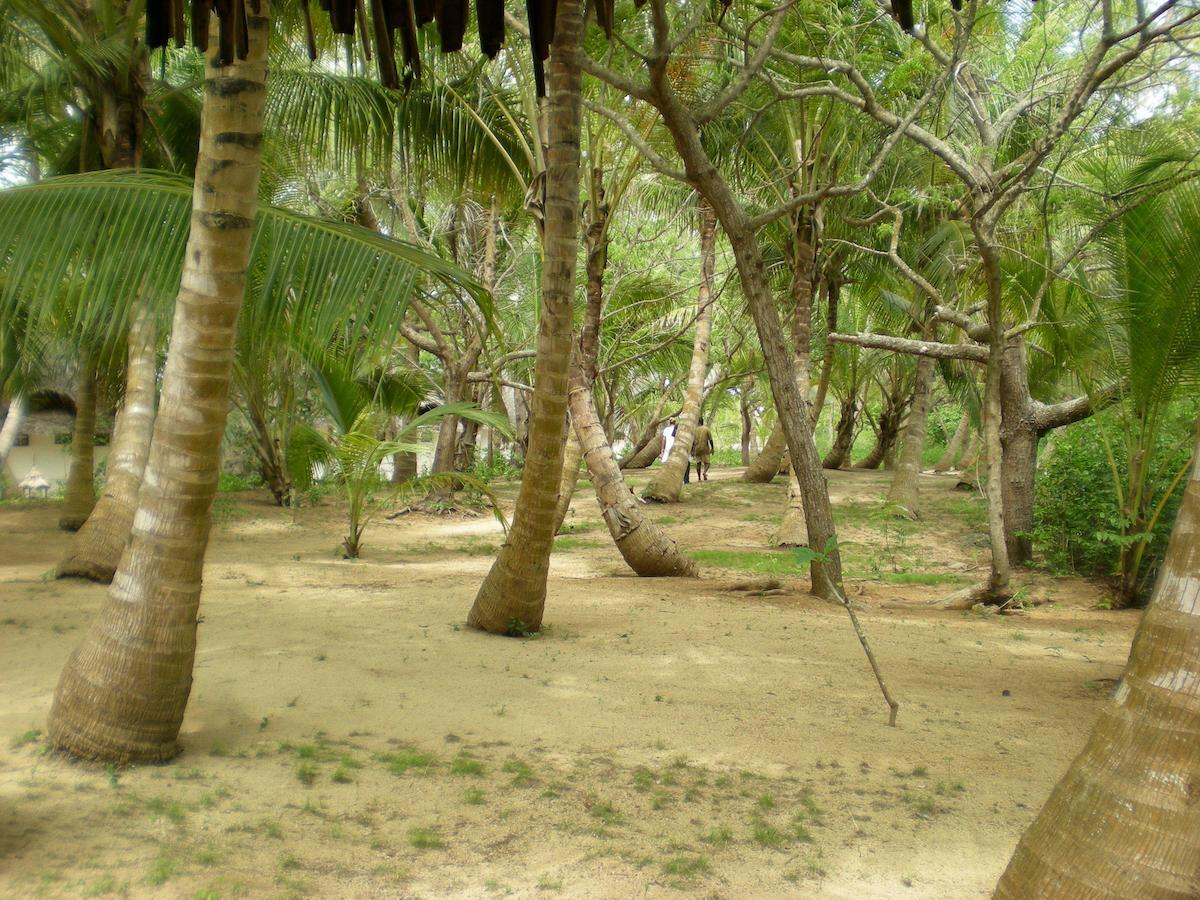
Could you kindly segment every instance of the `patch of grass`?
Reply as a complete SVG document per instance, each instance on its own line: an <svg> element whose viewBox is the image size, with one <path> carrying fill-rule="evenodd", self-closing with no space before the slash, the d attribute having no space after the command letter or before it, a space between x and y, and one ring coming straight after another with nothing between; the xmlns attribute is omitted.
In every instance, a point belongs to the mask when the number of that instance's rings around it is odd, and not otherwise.
<svg viewBox="0 0 1200 900"><path fill-rule="evenodd" d="M32 728L17 736L12 740L10 746L14 749L31 744L37 743L41 739L42 733L40 729Z"/></svg>
<svg viewBox="0 0 1200 900"><path fill-rule="evenodd" d="M436 829L423 827L414 827L409 829L408 834L409 845L417 849L437 849L444 847L444 842Z"/></svg>
<svg viewBox="0 0 1200 900"><path fill-rule="evenodd" d="M858 576L850 575L846 577L860 577L881 582L887 584L912 585L933 585L956 584L966 580L963 576L939 573L903 572L880 572Z"/></svg>
<svg viewBox="0 0 1200 900"><path fill-rule="evenodd" d="M486 795L481 789L472 787L467 789L464 793L463 797L465 802L470 805L484 805L486 802Z"/></svg>
<svg viewBox="0 0 1200 900"><path fill-rule="evenodd" d="M914 793L906 791L901 794L902 801L911 809L917 818L926 819L931 818L937 811L936 802L932 795L924 793Z"/></svg>
<svg viewBox="0 0 1200 900"><path fill-rule="evenodd" d="M345 784L352 783L355 779L347 768L343 766L339 766L331 776L331 781L340 784Z"/></svg>
<svg viewBox="0 0 1200 900"><path fill-rule="evenodd" d="M775 808L776 804L774 797L769 794L762 794L756 799L755 804L760 811L769 811Z"/></svg>
<svg viewBox="0 0 1200 900"><path fill-rule="evenodd" d="M558 551L567 551L598 548L604 546L606 543L595 539L566 536L559 536L554 542L554 549Z"/></svg>
<svg viewBox="0 0 1200 900"><path fill-rule="evenodd" d="M379 759L393 775L402 775L413 769L424 775L437 765L436 757L431 754L420 751L413 748L405 748L398 751L381 755Z"/></svg>
<svg viewBox="0 0 1200 900"><path fill-rule="evenodd" d="M294 870L300 868L300 861L295 855L287 851L283 851L279 856L278 860L280 869L285 870Z"/></svg>
<svg viewBox="0 0 1200 900"><path fill-rule="evenodd" d="M756 819L752 824L752 839L761 846L772 849L780 848L786 842L787 838L783 832L764 820Z"/></svg>
<svg viewBox="0 0 1200 900"><path fill-rule="evenodd" d="M558 879L553 879L546 876L540 876L536 884L537 890L548 891L561 891L563 887L563 882Z"/></svg>
<svg viewBox="0 0 1200 900"><path fill-rule="evenodd" d="M655 778L652 772L648 769L644 767L638 767L633 774L632 779L635 789L640 792L647 792L652 788L655 782Z"/></svg>
<svg viewBox="0 0 1200 900"><path fill-rule="evenodd" d="M714 846L723 846L733 841L733 834L731 830L724 826L717 826L701 836L700 840L704 843Z"/></svg>
<svg viewBox="0 0 1200 900"><path fill-rule="evenodd" d="M186 817L186 807L180 802L159 797L146 800L146 808L153 819L160 819L164 818L177 825L182 824Z"/></svg>
<svg viewBox="0 0 1200 900"><path fill-rule="evenodd" d="M800 570L796 563L794 554L789 551L762 550L758 551L707 550L694 550L690 555L700 564L718 568L763 575L796 575Z"/></svg>
<svg viewBox="0 0 1200 900"><path fill-rule="evenodd" d="M509 757L502 766L502 771L512 775L511 785L515 787L522 787L534 785L536 781L533 769L524 761L516 757Z"/></svg>
<svg viewBox="0 0 1200 900"><path fill-rule="evenodd" d="M144 879L147 884L158 886L162 885L175 876L177 869L176 861L166 852L161 852L147 867Z"/></svg>
<svg viewBox="0 0 1200 900"><path fill-rule="evenodd" d="M296 776L299 781L306 786L312 786L318 778L319 771L315 764L308 762L304 762L299 764L296 770Z"/></svg>
<svg viewBox="0 0 1200 900"><path fill-rule="evenodd" d="M96 881L88 887L84 894L87 897L94 897L117 893L127 893L127 885L123 891L121 884L119 885L115 876L109 873L102 876Z"/></svg>
<svg viewBox="0 0 1200 900"><path fill-rule="evenodd" d="M259 830L266 836L275 839L282 839L283 833L280 823L276 820L265 819L259 824Z"/></svg>
<svg viewBox="0 0 1200 900"><path fill-rule="evenodd" d="M203 866L213 866L221 860L222 855L216 848L210 847L203 847L196 850L193 857L196 863Z"/></svg>
<svg viewBox="0 0 1200 900"><path fill-rule="evenodd" d="M686 880L711 873L711 867L708 860L703 856L678 855L663 862L661 869L664 875L670 876Z"/></svg>
<svg viewBox="0 0 1200 900"><path fill-rule="evenodd" d="M624 823L624 816L608 801L593 800L588 806L588 813L594 818L607 825L619 825Z"/></svg>
<svg viewBox="0 0 1200 900"><path fill-rule="evenodd" d="M456 756L452 761L450 767L450 771L451 775L481 777L485 774L485 769L482 763L463 752Z"/></svg>

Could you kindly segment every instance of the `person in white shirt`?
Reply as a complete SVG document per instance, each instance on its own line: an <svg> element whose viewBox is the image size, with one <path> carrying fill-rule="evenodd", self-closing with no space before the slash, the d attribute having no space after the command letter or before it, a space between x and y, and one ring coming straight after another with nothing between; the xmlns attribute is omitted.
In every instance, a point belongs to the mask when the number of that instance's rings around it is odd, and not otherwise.
<svg viewBox="0 0 1200 900"><path fill-rule="evenodd" d="M662 433L663 441L663 447L660 460L664 465L667 461L669 456L674 442L677 425L673 416L668 422Z"/></svg>

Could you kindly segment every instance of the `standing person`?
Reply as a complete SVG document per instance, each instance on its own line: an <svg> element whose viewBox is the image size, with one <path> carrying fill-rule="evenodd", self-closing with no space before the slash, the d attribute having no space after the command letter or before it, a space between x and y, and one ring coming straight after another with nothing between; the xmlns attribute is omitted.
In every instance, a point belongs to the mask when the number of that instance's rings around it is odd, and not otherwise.
<svg viewBox="0 0 1200 900"><path fill-rule="evenodd" d="M675 434L677 427L674 417L670 417L662 433L663 443L662 451L660 455L660 461L665 464L670 454L675 438Z"/></svg>
<svg viewBox="0 0 1200 900"><path fill-rule="evenodd" d="M696 460L698 480L707 482L711 455L715 449L711 431L704 423L704 418L700 417L694 435L692 450L692 455Z"/></svg>

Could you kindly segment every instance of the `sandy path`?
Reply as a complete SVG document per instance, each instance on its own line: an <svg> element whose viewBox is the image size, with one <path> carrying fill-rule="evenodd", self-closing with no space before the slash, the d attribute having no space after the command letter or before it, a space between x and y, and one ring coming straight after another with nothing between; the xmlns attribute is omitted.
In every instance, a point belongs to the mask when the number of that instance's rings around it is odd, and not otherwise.
<svg viewBox="0 0 1200 900"><path fill-rule="evenodd" d="M877 652L902 706L899 729L886 728L886 711L843 613L798 592L762 599L720 591L738 574L708 566L702 580L643 580L625 575L584 485L574 503L574 532L552 564L547 634L531 640L502 640L460 627L498 536L490 519L407 517L369 530L363 561L336 559L340 520L332 504L293 516L252 495L222 499L208 567L194 692L182 738L185 751L172 765L109 773L56 760L19 736L43 725L58 671L100 602L102 587L42 581L62 546L52 507L0 507L0 874L5 896L436 896L985 897L1025 825L1081 744L1109 680L1119 675L1137 616L1084 610L1097 591L1079 581L1030 581L1030 590L1059 601L1022 619L879 609L881 600L935 596L949 588L860 581L852 585ZM742 486L721 480L689 494L689 503L651 510L690 549L762 548L783 498L783 486ZM848 512L880 495L881 475L837 476L834 499L847 511L844 533L889 553L859 554L916 572L960 572L980 562L966 524L942 517L897 542ZM946 480L929 480L928 491L946 492Z"/></svg>

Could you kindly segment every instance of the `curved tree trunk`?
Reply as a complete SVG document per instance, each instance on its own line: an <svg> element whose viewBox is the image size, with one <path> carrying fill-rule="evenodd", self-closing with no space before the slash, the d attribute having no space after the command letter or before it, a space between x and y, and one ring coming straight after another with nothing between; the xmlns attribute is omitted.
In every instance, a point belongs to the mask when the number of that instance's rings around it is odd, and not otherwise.
<svg viewBox="0 0 1200 900"><path fill-rule="evenodd" d="M824 469L841 469L848 460L854 441L857 416L857 404L855 396L848 401L842 402L840 415L836 426L834 441L829 451L821 462Z"/></svg>
<svg viewBox="0 0 1200 900"><path fill-rule="evenodd" d="M85 359L77 377L76 396L76 412L71 447L71 463L62 507L58 523L60 528L67 531L78 531L91 513L96 503L94 487L94 459L96 408L98 387L93 363L90 359Z"/></svg>
<svg viewBox="0 0 1200 900"><path fill-rule="evenodd" d="M511 529L479 591L467 619L469 625L498 634L538 631L542 625L549 561L554 535L554 519L565 441L568 372L572 347L572 319L579 226L579 191L581 103L581 71L576 61L583 30L583 7L580 0L559 0L550 60L547 116L549 135L545 189L545 255L542 277L542 298L527 456Z"/></svg>
<svg viewBox="0 0 1200 900"><path fill-rule="evenodd" d="M678 419L675 440L666 463L641 494L645 499L657 502L679 502L685 470L690 464L694 434L700 413L707 368L715 299L711 291L715 261L716 217L710 204L702 198L698 203L699 221L701 274L697 304L696 330L684 404Z"/></svg>
<svg viewBox="0 0 1200 900"><path fill-rule="evenodd" d="M569 400L573 425L587 465L603 518L618 549L629 566L640 576L695 576L698 572L694 561L680 552L675 543L653 522L645 516L642 506L625 482L596 414L591 388L580 366L572 365Z"/></svg>
<svg viewBox="0 0 1200 900"><path fill-rule="evenodd" d="M768 483L779 473L784 463L784 459L787 452L787 441L782 427L778 421L769 434L768 438L760 452L742 475L741 481L748 483Z"/></svg>
<svg viewBox="0 0 1200 900"><path fill-rule="evenodd" d="M1101 714L1088 741L1021 840L996 890L996 898L1019 900L1032 897L1179 898L1200 896L1200 803L1196 803L1200 774L1200 598L1200 446L1196 448L1192 476L1186 489L1154 595L1138 629L1116 697Z"/></svg>
<svg viewBox="0 0 1200 900"><path fill-rule="evenodd" d="M124 401L117 415L107 465L107 476L101 495L92 513L72 540L66 555L57 568L57 577L76 576L103 583L111 582L132 526L153 431L156 390L156 359L157 337L153 314L143 307L136 316L128 338L128 358Z"/></svg>
<svg viewBox="0 0 1200 900"><path fill-rule="evenodd" d="M935 465L934 472L942 473L953 469L971 434L970 415L964 411L954 433L944 452Z"/></svg>
<svg viewBox="0 0 1200 900"><path fill-rule="evenodd" d="M624 469L644 469L650 467L661 455L663 447L663 439L661 431L657 431L646 442L619 466Z"/></svg>
<svg viewBox="0 0 1200 900"><path fill-rule="evenodd" d="M836 344L826 341L813 407L812 416L814 423L818 422L823 411L831 378L834 352ZM826 276L824 283L827 301L826 334L834 334L837 330L841 282L838 274Z"/></svg>
<svg viewBox="0 0 1200 900"><path fill-rule="evenodd" d="M887 498L888 502L897 506L912 518L920 517L919 500L919 476L928 427L928 418L936 362L930 357L919 357L917 364L912 405L903 435L899 460Z"/></svg>
<svg viewBox="0 0 1200 900"><path fill-rule="evenodd" d="M179 730L191 688L202 568L219 474L220 447L226 423L238 313L242 304L257 203L269 28L269 0L258 0L257 6L247 3L248 58L221 67L216 18L212 23L191 225L154 435L131 535L103 607L60 677L48 723L50 746L80 757L119 763L163 760L176 755Z"/></svg>
<svg viewBox="0 0 1200 900"><path fill-rule="evenodd" d="M23 392L17 391L10 399L8 409L3 424L0 428L0 492L2 492L5 483L7 458L14 446L27 412L27 402Z"/></svg>
<svg viewBox="0 0 1200 900"><path fill-rule="evenodd" d="M573 428L568 428L567 440L564 452L563 468L560 480L558 498L555 513L555 535L560 532L567 516L577 485L582 457L582 450Z"/></svg>

